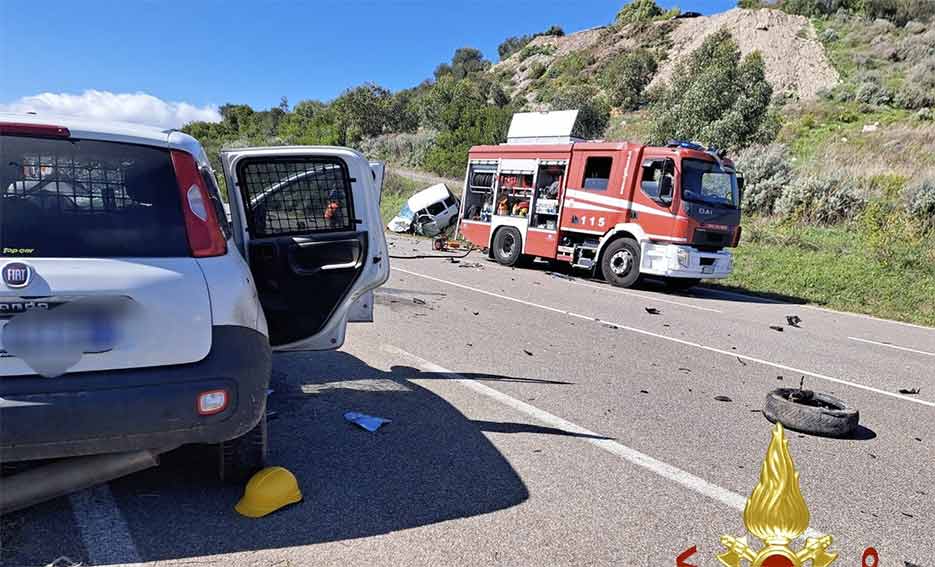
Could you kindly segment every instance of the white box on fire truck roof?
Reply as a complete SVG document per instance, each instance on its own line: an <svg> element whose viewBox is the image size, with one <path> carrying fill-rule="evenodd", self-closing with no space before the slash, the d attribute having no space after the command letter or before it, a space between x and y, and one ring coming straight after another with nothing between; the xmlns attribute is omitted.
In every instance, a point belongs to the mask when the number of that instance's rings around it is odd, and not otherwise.
<svg viewBox="0 0 935 567"><path fill-rule="evenodd" d="M565 144L584 140L572 135L574 130L579 110L565 110L563 111L533 112L515 113L512 118L507 137L507 144Z"/></svg>

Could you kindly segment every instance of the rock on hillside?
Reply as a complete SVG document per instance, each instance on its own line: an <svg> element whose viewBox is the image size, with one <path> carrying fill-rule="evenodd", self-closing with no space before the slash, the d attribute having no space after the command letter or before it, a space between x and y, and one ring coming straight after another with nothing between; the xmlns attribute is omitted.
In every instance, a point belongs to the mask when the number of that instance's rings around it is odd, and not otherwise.
<svg viewBox="0 0 935 567"><path fill-rule="evenodd" d="M799 99L807 100L815 98L819 90L833 86L839 78L816 35L815 30L807 18L771 9L750 10L733 9L713 16L684 19L670 35L672 43L668 61L662 66L654 79L653 84L669 80L677 63L699 46L707 36L722 28L727 28L736 41L744 55L753 51L760 51L764 57L767 78L776 93L796 94Z"/></svg>

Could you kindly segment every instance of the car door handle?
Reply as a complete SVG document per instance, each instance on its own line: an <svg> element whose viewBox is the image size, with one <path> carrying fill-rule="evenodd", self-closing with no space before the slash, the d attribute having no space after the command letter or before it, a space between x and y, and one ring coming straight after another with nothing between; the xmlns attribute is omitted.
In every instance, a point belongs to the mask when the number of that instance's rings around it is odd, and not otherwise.
<svg viewBox="0 0 935 567"><path fill-rule="evenodd" d="M296 239L290 247L289 261L290 269L296 274L302 276L309 276L324 272L330 272L356 269L360 266L362 247L360 241L356 239L325 241L300 240ZM306 254L311 253L317 248L323 248L327 246L343 246L348 246L349 254L345 256L350 258L346 261L340 261L318 265L314 265L314 258L303 259L297 256L296 251L305 251Z"/></svg>

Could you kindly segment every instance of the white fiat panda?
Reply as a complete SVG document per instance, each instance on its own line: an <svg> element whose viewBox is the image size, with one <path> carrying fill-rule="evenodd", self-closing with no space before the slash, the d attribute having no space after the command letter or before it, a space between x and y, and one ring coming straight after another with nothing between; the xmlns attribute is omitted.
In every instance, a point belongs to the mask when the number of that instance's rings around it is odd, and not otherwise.
<svg viewBox="0 0 935 567"><path fill-rule="evenodd" d="M388 279L389 261L379 211L383 164L372 164L354 150L334 147L244 148L222 154L231 219L227 218L215 175L199 142L181 132L130 125L28 115L0 114L0 378L0 461L7 462L153 449L166 450L188 443L211 444L217 453L220 477L242 479L262 466L267 451L265 411L272 350L321 350L341 347L348 321L372 321L372 291Z"/></svg>

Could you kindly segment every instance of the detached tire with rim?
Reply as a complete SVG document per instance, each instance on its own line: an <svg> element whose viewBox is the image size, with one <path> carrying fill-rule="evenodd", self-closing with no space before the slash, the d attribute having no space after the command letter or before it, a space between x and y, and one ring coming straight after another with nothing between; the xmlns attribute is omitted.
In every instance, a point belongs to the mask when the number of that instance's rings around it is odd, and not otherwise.
<svg viewBox="0 0 935 567"><path fill-rule="evenodd" d="M494 237L493 248L493 254L496 261L501 264L507 266L514 266L519 263L522 255L522 237L517 229L512 227L507 227L499 229Z"/></svg>
<svg viewBox="0 0 935 567"><path fill-rule="evenodd" d="M858 427L859 413L857 409L850 406L843 400L831 395L807 390L803 391L795 388L779 388L767 394L764 415L769 421L774 423L778 421L788 428L799 432L831 437L843 437L848 435Z"/></svg>
<svg viewBox="0 0 935 567"><path fill-rule="evenodd" d="M601 269L605 280L615 286L624 288L632 286L639 279L640 253L640 246L633 238L620 238L607 245L601 260Z"/></svg>
<svg viewBox="0 0 935 567"><path fill-rule="evenodd" d="M265 466L268 449L268 438L266 413L265 412L256 426L242 436L220 443L215 446L218 452L218 474L221 481L238 483L244 481Z"/></svg>

